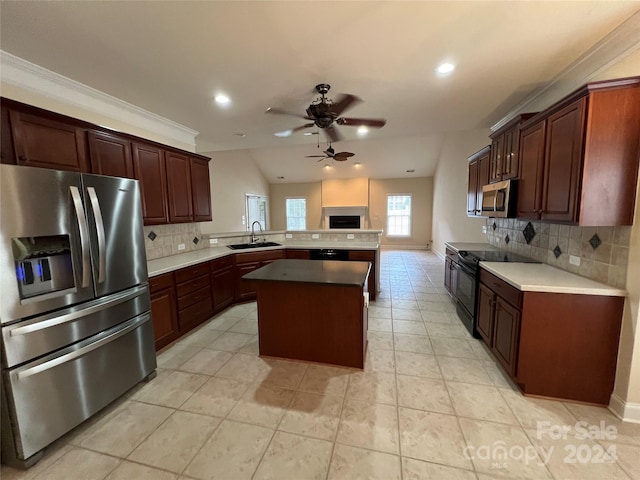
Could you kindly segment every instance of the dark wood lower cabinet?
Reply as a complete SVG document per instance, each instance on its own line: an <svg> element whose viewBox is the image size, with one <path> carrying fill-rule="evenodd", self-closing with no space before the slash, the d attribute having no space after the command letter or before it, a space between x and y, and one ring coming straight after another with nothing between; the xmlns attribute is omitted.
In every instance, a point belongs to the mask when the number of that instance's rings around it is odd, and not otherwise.
<svg viewBox="0 0 640 480"><path fill-rule="evenodd" d="M600 405L608 405L614 385L618 347L624 301L624 297L521 291L482 269L480 275L481 282L479 286L477 330L497 360L524 394L570 400Z"/></svg>
<svg viewBox="0 0 640 480"><path fill-rule="evenodd" d="M169 273L150 278L150 285L151 313L154 332L156 350L161 349L176 339L180 336L177 314L177 305L173 273Z"/></svg>
<svg viewBox="0 0 640 480"><path fill-rule="evenodd" d="M213 307L214 313L220 312L225 308L233 303L235 296L233 262L233 255L210 261L210 272L211 288L213 303Z"/></svg>

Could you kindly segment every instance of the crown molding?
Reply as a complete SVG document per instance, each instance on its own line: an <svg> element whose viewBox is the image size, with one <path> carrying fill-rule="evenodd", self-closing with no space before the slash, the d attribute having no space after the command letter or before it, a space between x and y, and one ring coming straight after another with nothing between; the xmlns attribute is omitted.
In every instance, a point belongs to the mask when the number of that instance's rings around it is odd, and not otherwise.
<svg viewBox="0 0 640 480"><path fill-rule="evenodd" d="M568 94L575 88L587 83L600 73L640 48L640 10L631 16L566 67L546 85L538 89L518 104L498 122L491 127L491 131L495 132L519 114L527 111L528 106L532 104L542 96L557 89L562 91L556 100Z"/></svg>
<svg viewBox="0 0 640 480"><path fill-rule="evenodd" d="M100 91L37 65L4 51L0 50L1 81L40 95L58 102L80 108L157 134L163 137L177 141L184 145L191 145L195 152L195 138L199 132Z"/></svg>

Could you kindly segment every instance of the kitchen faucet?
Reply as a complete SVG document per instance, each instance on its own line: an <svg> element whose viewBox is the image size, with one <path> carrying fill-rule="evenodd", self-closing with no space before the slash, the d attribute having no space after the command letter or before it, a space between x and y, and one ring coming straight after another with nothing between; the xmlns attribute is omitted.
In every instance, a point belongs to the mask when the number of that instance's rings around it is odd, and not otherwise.
<svg viewBox="0 0 640 480"><path fill-rule="evenodd" d="M259 239L259 238L255 236L255 232L254 228L256 223L258 224L260 231L261 235L263 232L263 230L260 222L258 221L254 221L251 226L251 243L256 243Z"/></svg>

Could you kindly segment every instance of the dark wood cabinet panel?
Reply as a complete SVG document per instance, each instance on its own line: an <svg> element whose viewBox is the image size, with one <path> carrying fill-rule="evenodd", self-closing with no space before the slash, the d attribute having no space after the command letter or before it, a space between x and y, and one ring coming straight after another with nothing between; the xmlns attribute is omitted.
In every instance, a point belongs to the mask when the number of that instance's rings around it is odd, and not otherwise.
<svg viewBox="0 0 640 480"><path fill-rule="evenodd" d="M502 179L503 152L504 146L504 137L499 135L492 143L492 151L490 165L490 173L489 178L490 182L499 181Z"/></svg>
<svg viewBox="0 0 640 480"><path fill-rule="evenodd" d="M521 132L519 153L520 161L520 174L518 182L518 190L517 213L517 218L538 218L542 203L542 189L545 143L545 127L546 123L544 120L540 122L528 127Z"/></svg>
<svg viewBox="0 0 640 480"><path fill-rule="evenodd" d="M209 161L204 159L190 157L191 186L193 202L193 220L197 222L212 220L212 208L210 188Z"/></svg>
<svg viewBox="0 0 640 480"><path fill-rule="evenodd" d="M516 116L507 123L490 135L492 142L492 151L489 180L491 183L510 179L517 178L519 174L519 155L518 151L520 128L521 124L526 120L534 116L536 113L527 113Z"/></svg>
<svg viewBox="0 0 640 480"><path fill-rule="evenodd" d="M164 151L167 177L167 196L169 211L169 219L170 223L174 223L189 222L193 221L193 202L192 197L190 162L189 157L178 153Z"/></svg>
<svg viewBox="0 0 640 480"><path fill-rule="evenodd" d="M11 129L9 114L9 110L5 105L4 101L0 106L0 163L9 164L17 164L16 160Z"/></svg>
<svg viewBox="0 0 640 480"><path fill-rule="evenodd" d="M541 219L570 222L575 220L577 216L578 191L584 133L584 117L586 98L583 98L548 117L546 124L545 159Z"/></svg>
<svg viewBox="0 0 640 480"><path fill-rule="evenodd" d="M87 135L89 147L89 155L92 173L97 174L120 177L134 178L134 170L131 149L131 142L124 138L118 136L96 131L89 131Z"/></svg>
<svg viewBox="0 0 640 480"><path fill-rule="evenodd" d="M304 259L309 260L310 258L310 250L302 249L287 249L286 252L286 258L289 259Z"/></svg>
<svg viewBox="0 0 640 480"><path fill-rule="evenodd" d="M371 267L368 278L367 289L371 301L376 299L377 272L376 257L376 250L349 250L348 257L349 261L366 261L371 263Z"/></svg>
<svg viewBox="0 0 640 480"><path fill-rule="evenodd" d="M482 187L488 184L490 175L492 158L491 159L492 152L491 147L488 146L468 158L468 181L467 204L467 216L482 216L482 197L483 199Z"/></svg>
<svg viewBox="0 0 640 480"><path fill-rule="evenodd" d="M478 208L477 203L478 177L478 169L479 167L477 158L468 164L468 183L467 206L467 215L471 216L475 216Z"/></svg>
<svg viewBox="0 0 640 480"><path fill-rule="evenodd" d="M16 159L18 165L82 172L89 173L86 153L85 130L76 126L26 113L10 110L9 112Z"/></svg>
<svg viewBox="0 0 640 480"><path fill-rule="evenodd" d="M516 372L517 358L517 348L519 339L520 311L503 300L500 296L496 296L494 307L493 342L492 349L496 357L510 375L515 376Z"/></svg>
<svg viewBox="0 0 640 480"><path fill-rule="evenodd" d="M513 128L504 133L503 150L503 158L501 174L501 180L517 178L519 171L518 144L519 132L517 128Z"/></svg>
<svg viewBox="0 0 640 480"><path fill-rule="evenodd" d="M250 262L236 265L235 270L235 297L236 301L247 301L256 299L257 286L255 281L246 280L241 277L261 267L261 262Z"/></svg>
<svg viewBox="0 0 640 480"><path fill-rule="evenodd" d="M233 303L235 294L234 287L234 275L232 266L228 266L211 272L211 285L212 291L214 312L219 312L228 306Z"/></svg>
<svg viewBox="0 0 640 480"><path fill-rule="evenodd" d="M476 329L486 344L491 348L493 345L493 335L494 313L493 309L495 294L485 285L480 282L479 286L477 304L477 320Z"/></svg>
<svg viewBox="0 0 640 480"><path fill-rule="evenodd" d="M159 148L141 143L133 143L132 148L135 177L139 182L144 221L145 225L156 224L165 224L169 222L167 202L167 184L165 164L162 152Z"/></svg>
<svg viewBox="0 0 640 480"><path fill-rule="evenodd" d="M173 274L170 273L154 277L150 279L150 292L152 321L154 330L155 343L156 351L167 345L179 337L179 331L177 315L177 303L174 288Z"/></svg>

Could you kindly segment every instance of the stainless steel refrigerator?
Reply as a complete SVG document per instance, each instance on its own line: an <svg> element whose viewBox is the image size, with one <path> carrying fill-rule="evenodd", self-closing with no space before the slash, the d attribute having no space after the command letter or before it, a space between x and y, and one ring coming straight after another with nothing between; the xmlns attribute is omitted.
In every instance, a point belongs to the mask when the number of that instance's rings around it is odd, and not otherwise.
<svg viewBox="0 0 640 480"><path fill-rule="evenodd" d="M2 336L2 461L11 465L30 466L42 457L42 449L116 399L141 380L154 376L156 364L138 184L136 180L0 164L0 320Z"/></svg>

